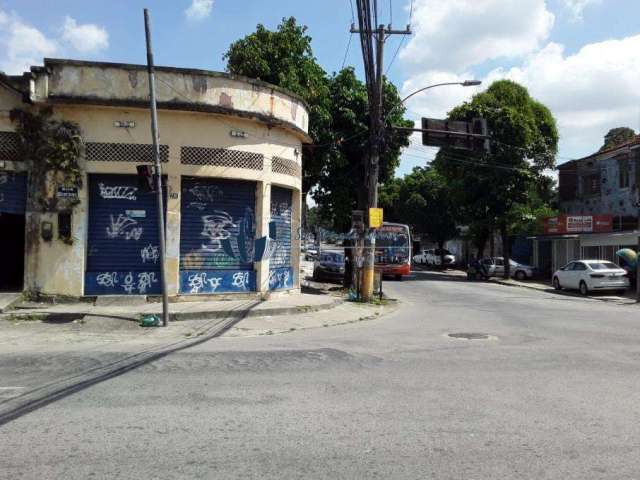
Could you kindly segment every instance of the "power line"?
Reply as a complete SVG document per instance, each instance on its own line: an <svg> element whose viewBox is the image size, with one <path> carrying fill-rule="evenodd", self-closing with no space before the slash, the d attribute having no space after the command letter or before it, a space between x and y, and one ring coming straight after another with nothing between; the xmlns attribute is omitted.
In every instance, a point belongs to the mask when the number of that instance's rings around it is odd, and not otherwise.
<svg viewBox="0 0 640 480"><path fill-rule="evenodd" d="M349 33L349 36L345 52L341 67L341 70L344 69L348 55L352 39L353 35L352 33Z"/></svg>
<svg viewBox="0 0 640 480"><path fill-rule="evenodd" d="M403 44L406 37L402 36L399 43L389 64L385 72L385 76L387 75L397 56Z"/></svg>

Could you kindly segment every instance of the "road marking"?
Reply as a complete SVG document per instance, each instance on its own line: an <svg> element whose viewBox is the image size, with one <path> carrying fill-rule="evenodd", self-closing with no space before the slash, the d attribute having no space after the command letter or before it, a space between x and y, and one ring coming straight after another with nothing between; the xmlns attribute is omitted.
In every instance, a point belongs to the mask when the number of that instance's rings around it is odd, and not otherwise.
<svg viewBox="0 0 640 480"><path fill-rule="evenodd" d="M19 390L25 389L26 387L13 386L10 386L6 387L0 387L0 398L10 398L16 396L20 394Z"/></svg>

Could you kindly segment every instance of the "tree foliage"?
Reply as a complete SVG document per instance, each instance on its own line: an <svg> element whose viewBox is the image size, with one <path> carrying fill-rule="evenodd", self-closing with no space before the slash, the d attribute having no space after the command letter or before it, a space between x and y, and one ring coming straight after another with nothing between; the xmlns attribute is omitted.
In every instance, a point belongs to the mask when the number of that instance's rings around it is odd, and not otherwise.
<svg viewBox="0 0 640 480"><path fill-rule="evenodd" d="M271 31L261 24L257 24L256 31L232 43L222 58L227 61L227 71L232 74L241 75L262 80L284 88L302 97L309 104L309 134L316 146L326 144L334 140L330 129L331 117L330 111L329 78L314 56L311 45L311 38L307 33L307 27L298 25L294 17L284 18L275 31ZM323 162L324 150L316 148L303 148L303 191L305 195L318 181Z"/></svg>
<svg viewBox="0 0 640 480"><path fill-rule="evenodd" d="M54 211L58 206L58 199L50 194L51 189L47 188L47 183L59 183L66 185L82 186L82 174L78 162L83 150L83 143L79 126L73 122L56 119L53 115L53 110L49 107L45 107L33 112L17 108L10 111L10 120L16 124L16 132L18 136L18 155L29 167L32 192L31 197L37 200L41 208L45 211ZM64 207L71 207L70 201L66 201Z"/></svg>
<svg viewBox="0 0 640 480"><path fill-rule="evenodd" d="M357 207L359 194L364 192L364 173L361 165L368 148L369 121L366 85L356 77L354 68L346 68L330 77L318 63L312 52L311 39L305 26L298 25L294 17L283 19L274 32L261 25L257 26L256 31L231 44L224 56L228 72L263 80L285 88L302 97L309 104L310 112L309 133L315 144L303 149L303 193L312 192L315 201L322 207L319 211L325 221L330 221L337 230L349 229L351 211ZM399 164L401 147L408 145L409 134L395 132L388 129L385 135L380 162L380 183L390 179ZM386 120L386 125L412 126L412 122L403 119L404 108L395 108L401 99L394 85L385 80L384 91L384 113L392 112Z"/></svg>
<svg viewBox="0 0 640 480"><path fill-rule="evenodd" d="M610 131L605 135L603 144L599 151L607 150L622 144L630 140L634 139L636 134L634 130L628 127L619 127L608 130Z"/></svg>
<svg viewBox="0 0 640 480"><path fill-rule="evenodd" d="M351 211L361 204L366 193L363 163L369 149L369 117L366 85L356 77L354 69L349 66L331 77L330 83L332 130L337 143L326 151L325 161L317 188L313 193L314 200L323 206L323 213L330 216L336 229L340 231L349 230ZM392 179L400 161L401 149L409 144L409 133L392 130L391 125L411 127L414 123L403 118L404 108L398 108L401 99L395 86L385 79L383 94L383 113L385 120L385 129L379 163L379 183L385 183Z"/></svg>
<svg viewBox="0 0 640 480"><path fill-rule="evenodd" d="M544 170L554 168L558 141L558 134L555 119L548 108L531 97L525 87L508 80L495 81L486 91L474 96L472 100L453 109L448 116L452 119L469 121L475 117L483 117L487 119L490 136L491 152L479 155L464 154L449 148L441 148L434 163L436 168L449 182L455 200L460 206L460 212L472 231L500 231L506 246L505 257L509 256L507 238L516 219L523 217L523 212L530 212L533 205L533 193L539 184L545 182ZM505 275L509 275L507 261L506 267Z"/></svg>
<svg viewBox="0 0 640 480"><path fill-rule="evenodd" d="M451 192L446 179L432 167L415 167L412 172L401 179L395 179L387 183L381 190L380 203L385 209L385 216L390 220L411 225L414 232L425 235L432 241L436 242L439 247L443 247L445 242L455 237L458 232L457 227L458 218L457 211L457 206L452 200Z"/></svg>

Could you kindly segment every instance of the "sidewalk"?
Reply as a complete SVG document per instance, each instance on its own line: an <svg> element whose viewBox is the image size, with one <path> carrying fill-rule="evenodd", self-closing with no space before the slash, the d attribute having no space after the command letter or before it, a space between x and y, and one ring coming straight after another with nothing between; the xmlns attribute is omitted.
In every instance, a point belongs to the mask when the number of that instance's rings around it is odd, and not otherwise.
<svg viewBox="0 0 640 480"><path fill-rule="evenodd" d="M635 304L635 292L629 289L623 296L616 295L612 292L591 292L588 297L583 297L579 292L566 290L556 291L551 284L541 280L533 280L519 281L513 278L507 280L500 277L491 277L487 282L505 286L526 288L544 292L554 295L573 297L615 303L621 305L626 305ZM416 269L416 271L427 271L435 275L443 275L463 281L466 279L466 272L461 270L454 269L440 270L430 270ZM481 279L473 282L482 283Z"/></svg>
<svg viewBox="0 0 640 480"><path fill-rule="evenodd" d="M200 301L169 303L170 321L199 320L225 318L225 319L287 315L294 315L331 309L341 304L344 300L339 296L306 294L290 294L264 300L257 299ZM62 322L82 319L86 316L138 321L145 314L161 314L162 303L127 304L119 301L121 297L114 299L114 304L94 305L90 303L46 304L25 303L25 308L19 308L0 314L0 320L38 320L52 322Z"/></svg>
<svg viewBox="0 0 640 480"><path fill-rule="evenodd" d="M618 295L608 292L592 292L586 297L582 296L578 291L556 290L548 283L538 280L519 281L514 279L507 279L492 277L490 281L498 284L507 286L527 288L535 290L547 292L552 294L604 301L624 305L635 304L635 292L628 289L624 295Z"/></svg>

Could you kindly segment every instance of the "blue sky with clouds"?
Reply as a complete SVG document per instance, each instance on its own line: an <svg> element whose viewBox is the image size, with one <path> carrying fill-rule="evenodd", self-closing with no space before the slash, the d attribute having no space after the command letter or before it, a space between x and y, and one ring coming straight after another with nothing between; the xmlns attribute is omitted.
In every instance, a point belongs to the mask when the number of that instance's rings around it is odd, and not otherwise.
<svg viewBox="0 0 640 480"><path fill-rule="evenodd" d="M423 86L444 81L480 78L487 84L498 78L512 78L526 85L532 94L551 108L560 125L561 146L558 162L588 154L598 149L608 128L624 125L640 129L640 23L640 0L413 0L412 37L405 40L388 74L404 94ZM293 15L309 27L316 56L328 72L337 71L342 64L349 36L351 13L349 0L328 0L309 2L297 0L248 1L232 0L112 0L108 1L66 0L0 0L0 68L8 73L18 73L28 65L40 63L43 57L63 57L137 63L145 63L142 8L149 7L152 15L155 55L157 64L218 70L224 70L222 55L232 41L254 30L258 22L274 28L282 17ZM481 88L444 87L416 96L409 104L409 115L439 117ZM434 150L421 146L417 139L404 154L399 174L407 173L414 165L424 165L434 156ZM402 28L409 20L410 0L391 0L394 26ZM361 62L358 39L354 36L346 63L359 66ZM392 37L387 44L386 62L390 63L401 39ZM379 0L384 22L388 22L389 0Z"/></svg>

